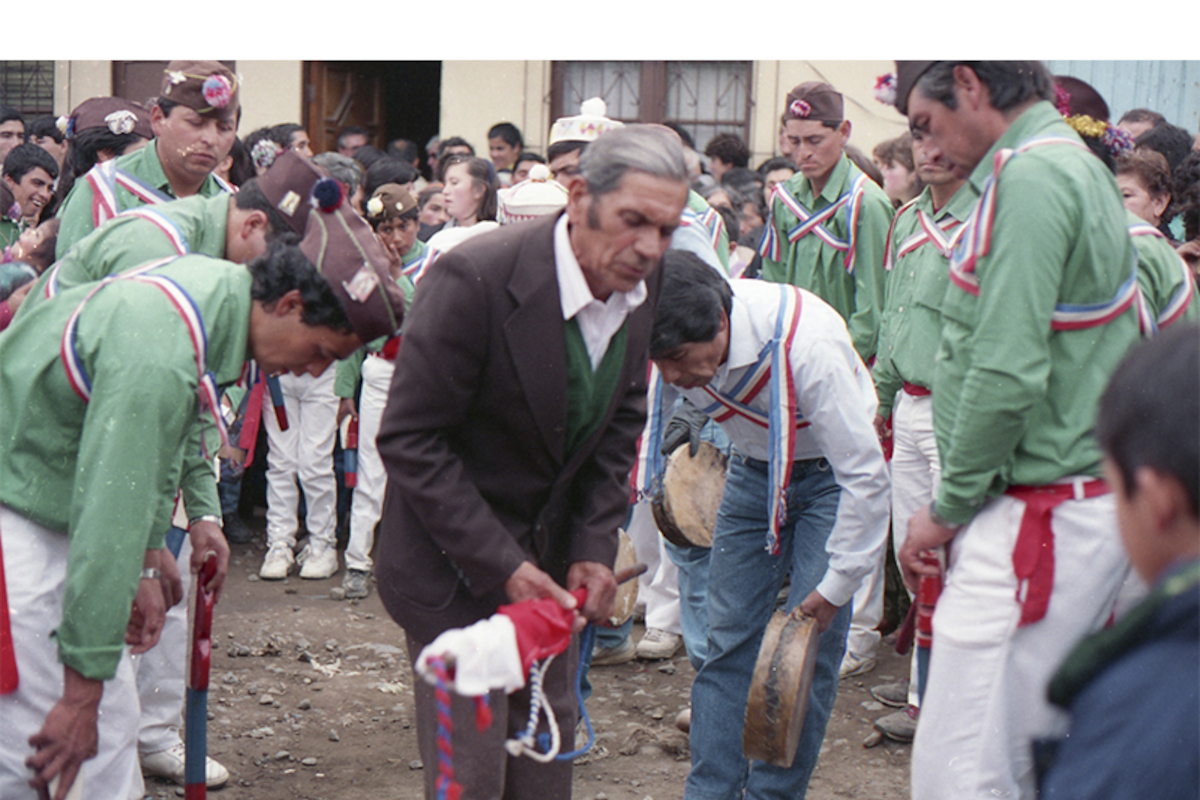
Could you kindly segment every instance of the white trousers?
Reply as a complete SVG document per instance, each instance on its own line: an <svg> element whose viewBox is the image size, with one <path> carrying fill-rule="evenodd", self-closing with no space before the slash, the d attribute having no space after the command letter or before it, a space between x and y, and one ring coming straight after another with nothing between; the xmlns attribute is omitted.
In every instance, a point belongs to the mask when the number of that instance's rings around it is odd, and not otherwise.
<svg viewBox="0 0 1200 800"><path fill-rule="evenodd" d="M1055 572L1051 599L1044 619L1019 628L1020 610L1011 556L1026 504L1006 495L989 502L952 541L945 586L936 607L929 676L912 755L912 800L1034 799L1035 793L1031 740L1066 734L1066 713L1050 705L1045 697L1049 679L1081 637L1101 627L1110 617L1130 571L1117 531L1114 497L1110 494L1088 499L1066 501L1053 510Z"/></svg>
<svg viewBox="0 0 1200 800"><path fill-rule="evenodd" d="M933 426L932 396L915 397L902 391L898 396L893 413L893 455L890 463L892 482L892 528L894 553L898 554L907 538L908 523L913 514L933 501L940 483L941 468ZM910 652L910 678L908 702L919 707L916 648L915 641Z"/></svg>
<svg viewBox="0 0 1200 800"><path fill-rule="evenodd" d="M136 684L141 713L138 740L138 753L149 754L168 749L181 742L180 730L183 724L183 711L186 695L186 670L188 643L188 600L192 578L190 571L191 545L189 537L185 535L177 561L182 583L184 600L168 609L159 641L152 649L143 654L131 656L136 676Z"/></svg>
<svg viewBox="0 0 1200 800"><path fill-rule="evenodd" d="M627 532L633 544L638 560L647 565L647 571L639 577L639 599L645 601L645 627L663 630L677 635L681 633L678 569L673 561L667 556L664 546L664 540L657 528L649 499L637 502L633 509Z"/></svg>
<svg viewBox="0 0 1200 800"><path fill-rule="evenodd" d="M58 660L57 645L50 635L62 621L68 546L67 535L50 530L0 505L0 529L9 608L20 684L15 692L0 697L0 798L7 800L36 800L38 793L27 784L33 774L23 763L34 752L27 740L41 729L47 715L63 694L63 668ZM126 649L113 679L105 681L98 719L98 755L83 764L76 782L82 782L82 798L141 798L144 788L137 755L138 705L132 665Z"/></svg>
<svg viewBox="0 0 1200 800"><path fill-rule="evenodd" d="M286 374L279 377L289 428L281 432L271 408L264 408L269 445L267 479L268 487L267 537L269 546L283 541L294 547L296 540L299 497L297 479L304 492L307 509L306 527L314 540L336 547L336 479L332 460L338 400L333 391L336 370L328 369L318 377Z"/></svg>
<svg viewBox="0 0 1200 800"><path fill-rule="evenodd" d="M357 478L352 497L349 541L344 554L346 568L370 571L373 565L370 555L374 542L376 526L379 522L386 488L386 473L377 449L376 441L394 370L394 364L378 356L367 356L362 363L362 388L359 402L357 468Z"/></svg>

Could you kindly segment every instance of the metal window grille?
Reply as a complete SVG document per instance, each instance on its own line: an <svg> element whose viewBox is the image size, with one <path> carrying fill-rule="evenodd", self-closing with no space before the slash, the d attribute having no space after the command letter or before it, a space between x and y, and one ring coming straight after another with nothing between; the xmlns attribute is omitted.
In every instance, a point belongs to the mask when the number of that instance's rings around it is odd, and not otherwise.
<svg viewBox="0 0 1200 800"><path fill-rule="evenodd" d="M0 61L0 103L14 107L27 119L52 114L54 109L54 61Z"/></svg>

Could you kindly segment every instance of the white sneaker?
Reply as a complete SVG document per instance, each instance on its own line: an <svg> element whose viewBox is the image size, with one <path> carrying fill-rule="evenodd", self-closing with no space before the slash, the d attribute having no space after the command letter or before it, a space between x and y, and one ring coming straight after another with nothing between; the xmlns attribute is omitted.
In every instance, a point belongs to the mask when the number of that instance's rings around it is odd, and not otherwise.
<svg viewBox="0 0 1200 800"><path fill-rule="evenodd" d="M285 542L276 542L270 546L260 569L259 576L265 580L281 580L287 577L289 570L296 560L290 545Z"/></svg>
<svg viewBox="0 0 1200 800"><path fill-rule="evenodd" d="M847 651L844 656L839 669L839 678L842 679L867 673L873 670L876 665L876 658L873 656L863 656Z"/></svg>
<svg viewBox="0 0 1200 800"><path fill-rule="evenodd" d="M658 660L670 658L676 653L682 644L682 639L680 635L674 634L661 629L649 628L645 632L638 644L636 650L637 658L645 660Z"/></svg>
<svg viewBox="0 0 1200 800"><path fill-rule="evenodd" d="M185 785L185 745L181 742L168 749L139 756L143 774L169 779L180 785ZM229 780L230 774L224 766L210 757L206 757L206 785L210 788L216 788L225 785Z"/></svg>
<svg viewBox="0 0 1200 800"><path fill-rule="evenodd" d="M298 559L302 565L299 574L302 579L325 579L330 577L338 571L338 561L336 548L320 543L309 542Z"/></svg>

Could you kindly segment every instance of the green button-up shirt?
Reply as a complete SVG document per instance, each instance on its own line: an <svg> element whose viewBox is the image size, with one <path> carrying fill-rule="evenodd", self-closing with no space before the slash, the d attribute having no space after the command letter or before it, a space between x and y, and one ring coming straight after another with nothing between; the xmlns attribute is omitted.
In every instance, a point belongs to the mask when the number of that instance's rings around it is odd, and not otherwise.
<svg viewBox="0 0 1200 800"><path fill-rule="evenodd" d="M1158 235L1134 235L1133 240L1138 256L1138 283L1156 326L1168 325L1178 321L1200 321L1200 302L1195 281L1188 277L1190 269L1166 238ZM1131 212L1127 212L1130 228L1153 228ZM1172 314L1172 306L1190 294L1192 299L1181 314Z"/></svg>
<svg viewBox="0 0 1200 800"><path fill-rule="evenodd" d="M1050 144L1013 155L997 180L990 251L977 262L978 297L951 283L942 304L943 330L937 356L933 393L934 427L942 463L942 479L936 502L936 514L954 522L967 523L987 500L1012 485L1043 485L1068 475L1099 475L1100 454L1092 433L1099 397L1117 363L1139 336L1136 312L1132 308L1106 324L1074 330L1051 330L1056 304L1085 305L1109 302L1132 276L1136 260L1119 191L1112 175L1095 155L1067 144ZM1049 136L1080 140L1049 102L1039 102L1024 112L980 161L968 181L981 194L997 151Z"/></svg>
<svg viewBox="0 0 1200 800"><path fill-rule="evenodd" d="M847 272L844 254L811 233L790 244L786 234L800 222L778 197L773 200L771 214L781 244L780 261L763 257L761 274L763 279L795 285L813 292L837 310L846 321L857 352L866 362L875 354L880 312L883 305L885 282L883 266L885 244L894 209L881 188L868 179L856 231L854 273ZM810 181L798 172L779 189L788 192L808 211L818 212L837 201L862 173L844 154L818 196L814 197ZM840 211L823 225L833 236L844 241L850 239L845 211Z"/></svg>
<svg viewBox="0 0 1200 800"><path fill-rule="evenodd" d="M183 464L182 452L199 413L196 353L189 330L171 302L158 288L133 281L117 281L98 291L82 309L73 341L81 366L91 383L91 399L85 403L72 389L59 353L67 319L93 287L85 285L62 293L12 324L0 338L0 491L0 502L32 520L70 538L64 597L64 618L56 633L61 661L88 678L106 680L114 676L146 549L162 546ZM180 285L197 305L207 333L207 366L221 386L237 381L247 356L251 276L244 266L197 256L187 256L157 271Z"/></svg>
<svg viewBox="0 0 1200 800"><path fill-rule="evenodd" d="M891 414L897 393L906 381L930 389L934 378L934 360L941 334L940 307L948 285L948 254L943 252L941 243L929 238L922 223L922 214L928 224L943 229L947 245L967 217L977 198L971 184L964 183L942 209L935 211L929 187L897 212L888 241L888 259L892 267L888 270L884 309L881 318L878 352L872 373L879 399L878 414L885 418Z"/></svg>
<svg viewBox="0 0 1200 800"><path fill-rule="evenodd" d="M93 189L83 176L78 176L58 214L61 220L56 246L56 257L61 259L69 248L93 230ZM143 148L118 158L116 166L153 187L169 197L175 196L157 154L158 139L154 139ZM119 212L146 204L139 198L119 185L115 192ZM208 198L226 192L214 176L210 174L201 186L198 195Z"/></svg>

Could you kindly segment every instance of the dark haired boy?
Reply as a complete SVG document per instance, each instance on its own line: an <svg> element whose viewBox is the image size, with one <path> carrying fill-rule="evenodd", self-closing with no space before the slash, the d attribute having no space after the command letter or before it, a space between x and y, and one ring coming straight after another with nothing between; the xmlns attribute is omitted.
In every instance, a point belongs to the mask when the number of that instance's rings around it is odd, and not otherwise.
<svg viewBox="0 0 1200 800"><path fill-rule="evenodd" d="M6 247L12 244L26 227L37 224L38 217L53 196L54 182L59 173L58 165L47 151L34 144L21 144L11 149L3 162L3 190L0 194L0 245Z"/></svg>
<svg viewBox="0 0 1200 800"><path fill-rule="evenodd" d="M1148 597L1110 628L1080 641L1049 684L1050 701L1071 712L1071 728L1058 747L1040 789L1044 800L1130 799L1193 800L1200 785L1200 612L1200 450L1200 405L1195 387L1200 386L1200 327L1182 323L1131 352L1114 374L1100 402L1096 434L1104 453L1105 476L1116 497L1117 517L1124 548L1139 575L1153 587Z"/></svg>
<svg viewBox="0 0 1200 800"><path fill-rule="evenodd" d="M2 163L10 150L20 144L25 143L25 121L18 110L10 106L0 104L0 163Z"/></svg>

